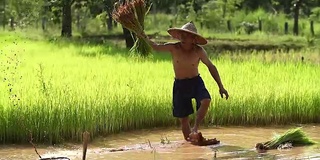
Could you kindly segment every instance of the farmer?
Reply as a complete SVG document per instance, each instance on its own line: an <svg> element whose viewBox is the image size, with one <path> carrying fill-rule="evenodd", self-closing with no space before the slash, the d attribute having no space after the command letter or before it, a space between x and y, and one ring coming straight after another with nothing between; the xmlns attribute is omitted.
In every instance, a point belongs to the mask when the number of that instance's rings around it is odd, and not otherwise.
<svg viewBox="0 0 320 160"><path fill-rule="evenodd" d="M180 42L172 43L158 44L150 40L145 33L138 34L138 36L144 38L152 47L156 51L168 52L172 54L173 67L175 75L173 86L173 116L179 118L182 128L182 130L185 140L193 142L198 142L203 139L202 134L198 132L199 126L205 116L210 105L211 97L199 73L198 68L199 62L202 61L207 67L218 86L220 94L223 99L223 93L227 100L229 96L220 79L218 71L214 64L210 61L205 50L199 45L203 45L207 44L207 40L196 32L198 31L192 21L184 25L180 28L172 28L168 29L168 33L174 38L180 40ZM195 98L196 102L197 118L196 116L195 124L191 130L188 116L194 113L192 105L192 98ZM205 142L211 144L220 143L216 139L212 139Z"/></svg>

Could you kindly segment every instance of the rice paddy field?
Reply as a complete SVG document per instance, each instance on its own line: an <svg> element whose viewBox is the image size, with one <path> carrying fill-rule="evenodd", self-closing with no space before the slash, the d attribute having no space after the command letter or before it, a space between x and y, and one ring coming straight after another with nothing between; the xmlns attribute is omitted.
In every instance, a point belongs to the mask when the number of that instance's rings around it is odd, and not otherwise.
<svg viewBox="0 0 320 160"><path fill-rule="evenodd" d="M0 144L27 143L31 133L34 142L54 144L64 141L81 141L81 136L84 131L89 131L92 137L111 134L130 130L177 125L177 121L172 116L171 108L172 88L174 77L170 55L165 53L154 53L152 57L144 60L128 56L128 51L116 47L111 42L100 45L74 43L62 40L53 41L41 40L31 40L18 34L10 33L0 33L0 50ZM254 126L320 123L320 51L316 49L305 49L301 51L289 51L289 53L275 52L249 52L244 51L215 53L211 61L217 66L224 85L230 96L228 100L222 99L219 94L217 86L206 67L201 63L199 70L213 99L208 113L204 121L204 125L231 125Z"/></svg>

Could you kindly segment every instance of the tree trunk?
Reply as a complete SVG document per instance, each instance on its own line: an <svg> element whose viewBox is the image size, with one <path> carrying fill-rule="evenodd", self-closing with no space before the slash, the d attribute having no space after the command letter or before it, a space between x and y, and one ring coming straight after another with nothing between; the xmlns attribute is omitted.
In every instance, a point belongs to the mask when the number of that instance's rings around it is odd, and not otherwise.
<svg viewBox="0 0 320 160"><path fill-rule="evenodd" d="M134 44L134 40L132 36L130 31L124 27L122 25L123 31L123 32L126 44L126 48L130 49L131 48L132 48ZM120 5L121 4L125 4L126 1L124 0L119 0Z"/></svg>
<svg viewBox="0 0 320 160"><path fill-rule="evenodd" d="M42 24L42 30L45 31L46 31L46 27L47 19L44 15L42 18L41 26Z"/></svg>
<svg viewBox="0 0 320 160"><path fill-rule="evenodd" d="M115 21L113 21L113 25L116 29L117 25L117 22Z"/></svg>
<svg viewBox="0 0 320 160"><path fill-rule="evenodd" d="M6 6L6 0L3 0L3 30L5 30L6 22L6 8L5 10Z"/></svg>
<svg viewBox="0 0 320 160"><path fill-rule="evenodd" d="M15 20L13 16L11 16L10 25L10 27L12 31L15 30Z"/></svg>
<svg viewBox="0 0 320 160"><path fill-rule="evenodd" d="M112 23L113 21L112 15L109 11L107 14L108 14L107 24L108 28L108 31L112 31L113 27Z"/></svg>
<svg viewBox="0 0 320 160"><path fill-rule="evenodd" d="M262 21L259 17L258 24L258 28L261 33L262 30Z"/></svg>
<svg viewBox="0 0 320 160"><path fill-rule="evenodd" d="M62 19L62 27L61 36L64 37L71 37L72 35L72 21L71 8L71 4L72 6L71 0L65 0L63 3L62 14L63 12Z"/></svg>
<svg viewBox="0 0 320 160"><path fill-rule="evenodd" d="M231 21L229 20L227 20L227 27L229 32L233 32L232 31Z"/></svg>
<svg viewBox="0 0 320 160"><path fill-rule="evenodd" d="M79 31L81 26L80 25L80 13L78 12L76 16L76 20L77 30Z"/></svg>
<svg viewBox="0 0 320 160"><path fill-rule="evenodd" d="M315 35L314 30L314 21L310 21L310 31L312 36L314 36Z"/></svg>
<svg viewBox="0 0 320 160"><path fill-rule="evenodd" d="M299 25L298 24L299 18L299 14L301 3L302 0L297 0L295 4L294 5L294 22L293 31L294 35L298 35L299 33L298 29Z"/></svg>
<svg viewBox="0 0 320 160"><path fill-rule="evenodd" d="M288 34L288 22L285 22L284 27L285 31L283 32L286 34Z"/></svg>
<svg viewBox="0 0 320 160"><path fill-rule="evenodd" d="M123 27L123 31L126 43L126 48L130 49L131 48L132 48L134 44L134 40L132 36L131 35L130 31L127 29Z"/></svg>
<svg viewBox="0 0 320 160"><path fill-rule="evenodd" d="M226 14L227 2L227 0L224 0L223 11L223 16L222 14L223 18L225 18Z"/></svg>

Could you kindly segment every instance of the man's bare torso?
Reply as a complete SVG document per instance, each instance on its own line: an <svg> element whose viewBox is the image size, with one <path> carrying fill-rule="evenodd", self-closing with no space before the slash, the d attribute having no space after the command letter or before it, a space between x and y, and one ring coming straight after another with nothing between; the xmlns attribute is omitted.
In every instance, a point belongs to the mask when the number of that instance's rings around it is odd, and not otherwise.
<svg viewBox="0 0 320 160"><path fill-rule="evenodd" d="M195 45L189 49L188 50L184 50L181 45L181 43L176 43L173 51L172 52L172 58L175 75L175 78L180 79L191 78L196 76L199 74L198 69L200 58L198 53L200 49L200 47L196 45Z"/></svg>

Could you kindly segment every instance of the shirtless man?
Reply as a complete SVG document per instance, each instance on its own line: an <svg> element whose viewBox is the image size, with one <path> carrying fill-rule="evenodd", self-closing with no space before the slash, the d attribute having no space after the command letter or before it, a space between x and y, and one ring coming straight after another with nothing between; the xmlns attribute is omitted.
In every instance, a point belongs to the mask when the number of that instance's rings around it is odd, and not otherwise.
<svg viewBox="0 0 320 160"><path fill-rule="evenodd" d="M172 37L180 40L180 42L174 43L158 44L152 41L143 33L137 35L140 37L145 38L154 50L158 51L171 53L175 77L173 88L173 116L179 118L182 128L182 130L185 140L190 141L196 141L202 136L198 131L199 126L205 116L210 105L211 97L199 73L198 68L199 62L202 61L207 67L218 86L221 97L222 99L224 93L226 100L229 96L221 81L216 67L209 59L205 50L200 45L205 45L208 41L198 34L195 26L191 21L180 28L172 28L167 31ZM191 130L188 116L194 113L192 105L192 98L196 98L196 103L197 115L194 126Z"/></svg>

